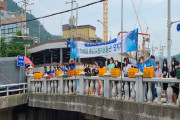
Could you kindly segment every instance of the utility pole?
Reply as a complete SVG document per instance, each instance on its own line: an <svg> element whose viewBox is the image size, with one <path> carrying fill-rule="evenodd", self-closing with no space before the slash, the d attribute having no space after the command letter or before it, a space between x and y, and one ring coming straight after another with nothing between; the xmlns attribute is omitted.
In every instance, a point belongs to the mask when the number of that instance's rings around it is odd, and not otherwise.
<svg viewBox="0 0 180 120"><path fill-rule="evenodd" d="M24 14L25 20L23 28L24 32L23 34L27 35L28 34L27 29L27 23L26 20L27 22L26 13L27 11L31 11L29 10L27 10L27 6L32 5L34 5L34 3L29 3L29 1L27 0L23 0L17 3L23 3L24 9ZM28 45L24 45L25 49L25 58L26 56L26 46ZM23 39L26 40L26 37Z"/></svg>
<svg viewBox="0 0 180 120"><path fill-rule="evenodd" d="M154 55L155 49L158 49L158 47L154 47L153 45L154 41L152 44L152 55Z"/></svg>
<svg viewBox="0 0 180 120"><path fill-rule="evenodd" d="M29 33L27 31L27 21L26 23L27 17L26 18L27 14L26 16L27 11L31 11L32 10L27 10L27 7L30 5L34 5L34 3L29 3L29 1L27 0L23 0L17 3L23 3L24 9L24 14L25 20L23 28L24 27L25 34Z"/></svg>
<svg viewBox="0 0 180 120"><path fill-rule="evenodd" d="M72 3L71 4L71 17L69 21L69 25L71 26L71 31L70 29L71 35L71 39L73 42L73 28L75 21L73 14L73 5L76 1L75 0L71 0L71 2L66 2L66 4ZM70 51L70 59L71 57L71 49Z"/></svg>
<svg viewBox="0 0 180 120"><path fill-rule="evenodd" d="M76 71L77 66L76 68L77 60L77 36L78 30L77 32L78 28L78 4L77 2L76 9L77 7L76 12L76 46L75 59L75 69ZM75 79L76 79L76 75L77 76L75 71Z"/></svg>
<svg viewBox="0 0 180 120"><path fill-rule="evenodd" d="M171 19L171 0L168 0L168 21L167 21L168 23L167 27L168 25L168 34L167 47L167 51L168 63L168 67L170 71L171 63L171 43L172 45L171 36L171 24L172 26Z"/></svg>
<svg viewBox="0 0 180 120"><path fill-rule="evenodd" d="M160 44L160 48L159 51L160 49L159 55L160 53L159 57L160 55L160 65L163 65L162 58L163 60L164 48L167 46L161 46L161 42Z"/></svg>
<svg viewBox="0 0 180 120"><path fill-rule="evenodd" d="M122 59L123 45L122 47L123 39L123 33L121 33L121 82L122 80L122 70L123 72L122 68L123 69L122 63L123 59L122 61L123 57ZM121 32L123 32L123 0L121 0Z"/></svg>
<svg viewBox="0 0 180 120"><path fill-rule="evenodd" d="M71 4L71 17L69 21L70 27L71 25L71 31L70 29L71 33L71 40L73 40L73 27L75 22L73 14L73 6L76 1L75 0L71 0L71 2L66 2L66 4L72 3Z"/></svg>
<svg viewBox="0 0 180 120"><path fill-rule="evenodd" d="M108 26L106 26L107 25L102 22L103 21L97 20L99 22L103 25L103 29L105 26L106 29L106 30L110 32L110 41L111 39L111 31L108 30ZM106 55L106 60L105 65L107 68L107 64L108 60ZM104 35L103 34L103 36L104 36ZM106 40L106 42L107 42L107 41Z"/></svg>

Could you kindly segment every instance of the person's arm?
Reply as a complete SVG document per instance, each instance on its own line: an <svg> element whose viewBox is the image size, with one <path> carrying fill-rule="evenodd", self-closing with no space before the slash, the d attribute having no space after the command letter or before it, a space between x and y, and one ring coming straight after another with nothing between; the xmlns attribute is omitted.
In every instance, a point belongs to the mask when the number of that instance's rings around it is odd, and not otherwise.
<svg viewBox="0 0 180 120"><path fill-rule="evenodd" d="M168 78L169 74L168 72L166 78Z"/></svg>
<svg viewBox="0 0 180 120"><path fill-rule="evenodd" d="M92 71L90 68L90 73L91 75Z"/></svg>

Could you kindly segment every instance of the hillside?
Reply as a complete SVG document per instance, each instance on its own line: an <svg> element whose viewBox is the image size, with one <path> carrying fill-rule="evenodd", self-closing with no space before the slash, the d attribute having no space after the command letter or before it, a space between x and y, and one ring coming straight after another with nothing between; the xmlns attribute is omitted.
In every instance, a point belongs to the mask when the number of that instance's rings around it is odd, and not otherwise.
<svg viewBox="0 0 180 120"><path fill-rule="evenodd" d="M32 21L27 23L27 27L29 27L29 36L35 37L39 37L39 25L40 23L37 19L36 21ZM59 36L53 35L47 31L44 27L45 26L41 26L41 42L47 40L57 39L61 37ZM13 0L7 0L7 10L11 12L16 12L22 10L20 9L23 9L18 6L17 5ZM36 18L31 14L27 13L27 19L31 19Z"/></svg>

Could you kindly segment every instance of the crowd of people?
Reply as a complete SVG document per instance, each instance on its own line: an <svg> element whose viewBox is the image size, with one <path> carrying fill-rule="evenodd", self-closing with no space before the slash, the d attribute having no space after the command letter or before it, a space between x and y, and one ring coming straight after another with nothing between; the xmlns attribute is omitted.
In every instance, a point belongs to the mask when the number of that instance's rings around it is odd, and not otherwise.
<svg viewBox="0 0 180 120"><path fill-rule="evenodd" d="M122 66L122 76L124 77L128 77L129 69L133 67L138 68L139 72L142 72L143 74L143 68L150 68L148 67L154 68L154 77L157 78L169 78L170 76L174 78L176 77L176 69L179 65L179 61L175 61L177 60L174 58L172 60L172 65L170 69L168 68L168 64L166 59L164 59L162 68L161 66L160 68L160 62L155 60L155 56L151 55L150 57L150 53L147 53L147 57L146 61L145 58L143 56L138 59L140 60L137 60L137 66L133 66L130 62L128 57L124 58ZM95 63L91 65L87 63L84 64L82 69L84 70L85 74L86 75L93 76L97 76L99 71L98 72L98 68L107 68L108 72L111 72L111 68L120 68L121 70L121 65L119 61L117 60L114 61L113 57L112 59L111 57L109 62L110 62L108 66L103 66L103 61L100 63L95 62ZM64 74L66 74L68 70L75 70L75 63L73 59L69 59L69 64L61 64L58 66L51 66L49 67L49 71L47 71L47 67L45 65L44 70L44 75L49 75L55 77L56 77L56 71L59 70L63 71ZM172 102L176 104L178 93L179 95L179 85L177 84L172 83L173 93ZM145 96L147 100L147 97L148 87L151 87L152 89L153 100L155 100L156 96L156 84L152 82L151 86L148 86L148 84L146 84L145 89ZM167 83L163 83L163 91L165 94L166 100L168 100L167 95L167 89L168 85ZM124 82L123 85L124 87ZM129 84L130 86L130 83ZM130 90L130 87L129 88Z"/></svg>

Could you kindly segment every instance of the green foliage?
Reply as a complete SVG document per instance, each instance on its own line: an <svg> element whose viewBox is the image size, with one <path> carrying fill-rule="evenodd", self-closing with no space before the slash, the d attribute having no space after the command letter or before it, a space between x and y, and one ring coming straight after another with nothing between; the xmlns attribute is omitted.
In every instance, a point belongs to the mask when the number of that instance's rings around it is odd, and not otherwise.
<svg viewBox="0 0 180 120"><path fill-rule="evenodd" d="M175 59L180 62L180 54L178 54L173 57L177 58Z"/></svg>
<svg viewBox="0 0 180 120"><path fill-rule="evenodd" d="M37 20L35 21L27 22L27 26L29 29L29 36L34 37L39 37L39 26L40 22ZM52 35L51 33L47 32L45 28L42 26L40 27L41 33L40 32L41 41L56 39L58 39L62 37L60 36ZM11 12L16 12L22 10L22 8L21 8L12 0L7 0L7 10ZM27 13L27 19L34 19L35 17L31 14Z"/></svg>
<svg viewBox="0 0 180 120"><path fill-rule="evenodd" d="M11 41L8 43L6 43L4 38L1 38L1 46L0 57L14 57L19 55L23 56L25 55L25 45L23 44L17 44L14 42L20 39L23 39L19 37L13 37ZM26 50L27 56L27 57L31 57L31 53L27 50L28 48L26 49L27 51ZM22 36L22 35L21 31L17 31L16 36Z"/></svg>

